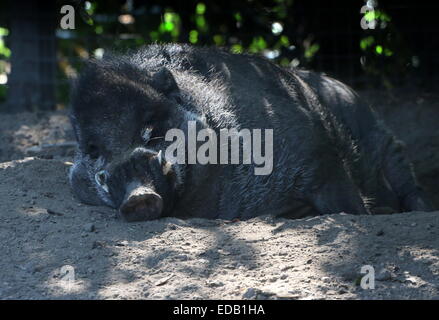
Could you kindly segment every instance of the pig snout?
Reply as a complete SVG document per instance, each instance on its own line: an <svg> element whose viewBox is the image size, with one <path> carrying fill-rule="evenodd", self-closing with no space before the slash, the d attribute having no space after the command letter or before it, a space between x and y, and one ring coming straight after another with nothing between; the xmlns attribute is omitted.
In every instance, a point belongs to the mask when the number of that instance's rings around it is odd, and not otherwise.
<svg viewBox="0 0 439 320"><path fill-rule="evenodd" d="M162 197L150 188L143 186L139 183L130 183L127 187L125 196L119 210L123 218L128 221L143 221L156 219L160 217L163 209L163 201Z"/></svg>

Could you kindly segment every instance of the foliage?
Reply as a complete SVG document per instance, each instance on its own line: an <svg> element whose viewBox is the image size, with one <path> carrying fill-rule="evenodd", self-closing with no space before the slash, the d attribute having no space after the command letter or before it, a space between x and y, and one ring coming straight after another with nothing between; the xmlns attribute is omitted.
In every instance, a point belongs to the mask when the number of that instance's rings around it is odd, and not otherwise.
<svg viewBox="0 0 439 320"><path fill-rule="evenodd" d="M359 13L362 2L350 1L336 7L341 2L327 1L279 0L225 0L219 1L197 0L174 1L168 0L93 0L74 2L76 10L76 30L57 30L58 70L59 68L57 95L58 100L64 103L68 102L69 79L78 73L82 64L80 60L94 56L99 58L109 50L124 50L156 42L181 42L196 45L212 45L224 47L234 53L249 53L263 55L283 66L304 67L328 72L343 79L343 68L348 70L348 64L341 62L341 67L335 67L339 61L331 57L347 55L358 57L354 60L346 60L355 73L379 78L381 82L391 86L391 76L402 76L413 67L413 56L396 26L393 17L385 7L376 7L374 11L365 13L363 17L368 21L377 21L377 28L373 30L361 30L359 22L362 17ZM7 40L9 31L6 27L7 23L0 18L0 75L5 73L5 65L11 54ZM5 90L0 83L0 100ZM350 19L341 19L345 13L349 13ZM67 3L58 0L59 7Z"/></svg>

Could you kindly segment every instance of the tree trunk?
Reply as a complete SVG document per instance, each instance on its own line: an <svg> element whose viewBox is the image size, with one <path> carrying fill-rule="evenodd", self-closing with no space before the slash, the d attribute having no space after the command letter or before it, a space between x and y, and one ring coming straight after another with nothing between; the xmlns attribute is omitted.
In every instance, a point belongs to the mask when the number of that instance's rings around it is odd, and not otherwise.
<svg viewBox="0 0 439 320"><path fill-rule="evenodd" d="M7 108L8 112L16 112L42 110L51 110L55 109L55 86L56 58L55 33L57 12L54 0L37 1L29 0L12 0L10 4L11 6L11 30L10 37L11 59L11 72L8 95Z"/></svg>

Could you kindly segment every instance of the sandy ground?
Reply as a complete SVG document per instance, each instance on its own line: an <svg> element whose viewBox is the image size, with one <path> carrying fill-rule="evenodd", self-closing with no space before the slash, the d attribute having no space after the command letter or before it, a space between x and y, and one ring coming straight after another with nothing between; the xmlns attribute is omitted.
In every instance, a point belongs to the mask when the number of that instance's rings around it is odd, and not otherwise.
<svg viewBox="0 0 439 320"><path fill-rule="evenodd" d="M152 222L126 223L118 218L111 208L81 205L72 197L65 175L72 160L72 134L64 112L47 114L1 115L0 121L0 299L177 299L396 299L439 299L439 212L420 212L375 216L358 216L338 214L294 220L265 216L245 221L237 221L167 218ZM434 159L439 155L437 121L438 106L419 101L420 109L406 104L398 105L398 110L408 110L397 118L395 109L381 109L390 125L406 140L418 174L437 203L439 162ZM375 289L363 289L360 285L363 265L373 266L375 271ZM411 119L414 126L403 123Z"/></svg>
<svg viewBox="0 0 439 320"><path fill-rule="evenodd" d="M184 220L168 218L146 223L127 223L115 218L116 212L108 208L83 206L72 198L65 178L68 161L27 158L22 160L0 164L0 199L8 199L0 203L1 220L0 241L0 297L6 299L77 298L145 298L152 299L175 298L279 298L312 299L330 298L339 299L366 298L439 298L439 212L425 213L417 212L384 216L357 216L337 214L298 220L264 217L241 222L215 221L200 219ZM373 265L377 279L374 290L364 290L359 286L360 270L362 265ZM61 271L68 269L67 265L74 268L75 281L70 282Z"/></svg>

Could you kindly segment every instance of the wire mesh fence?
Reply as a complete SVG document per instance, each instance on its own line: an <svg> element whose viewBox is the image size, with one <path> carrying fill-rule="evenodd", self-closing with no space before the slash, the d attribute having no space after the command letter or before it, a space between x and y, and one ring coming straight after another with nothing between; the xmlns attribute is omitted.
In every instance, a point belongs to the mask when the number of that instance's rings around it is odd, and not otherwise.
<svg viewBox="0 0 439 320"><path fill-rule="evenodd" d="M15 64L46 66L38 72L51 73L50 63L56 66L56 74L53 78L57 103L63 105L67 104L70 81L80 70L83 58L98 57L110 49L120 50L136 47L157 41L171 41L192 43L196 45L217 45L226 47L235 52L251 52L264 55L282 65L307 68L326 73L339 79L356 88L368 87L391 88L409 85L420 88L433 88L438 79L439 57L437 50L439 46L439 30L435 14L439 8L439 3L427 1L389 0L349 1L286 0L282 1L244 1L238 5L233 1L225 1L220 4L211 2L189 1L185 4L177 4L171 1L119 1L121 5L129 2L129 8L119 12L99 12L92 16L97 22L89 27L78 19L77 25L83 24L80 30L62 30L59 26L61 0L57 2L56 55L46 56L40 52L28 52L26 60ZM4 48L10 41L11 35L1 35L0 31L0 97L10 85L5 78L9 76L14 54L2 54L2 42ZM41 49L51 44L45 33L33 32L29 39L22 35L20 41L41 43ZM10 30L13 23L6 10L0 13L0 22ZM26 81L40 81L42 86L50 86L50 78L34 79L32 73L24 74ZM43 12L31 19L47 20L50 15ZM122 15L132 16L135 24L124 23ZM200 16L205 19L205 27L198 25ZM197 11L201 2L205 12ZM173 30L167 30L169 23L175 25ZM375 23L374 28L364 27L369 25ZM276 23L281 27L275 30Z"/></svg>

